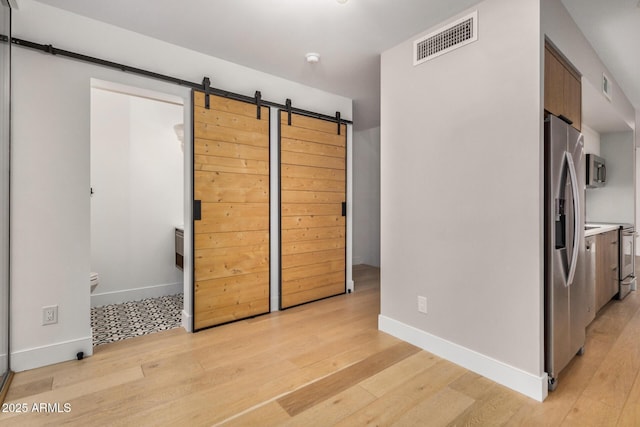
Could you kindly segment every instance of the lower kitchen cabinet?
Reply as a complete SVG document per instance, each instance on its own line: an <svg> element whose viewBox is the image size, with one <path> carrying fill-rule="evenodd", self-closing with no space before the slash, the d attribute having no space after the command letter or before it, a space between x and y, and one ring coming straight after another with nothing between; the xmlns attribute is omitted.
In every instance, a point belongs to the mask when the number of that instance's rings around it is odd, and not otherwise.
<svg viewBox="0 0 640 427"><path fill-rule="evenodd" d="M614 230L596 235L596 248L597 246L595 272L596 282L595 297L596 311L599 310L613 298L618 292L618 231Z"/></svg>

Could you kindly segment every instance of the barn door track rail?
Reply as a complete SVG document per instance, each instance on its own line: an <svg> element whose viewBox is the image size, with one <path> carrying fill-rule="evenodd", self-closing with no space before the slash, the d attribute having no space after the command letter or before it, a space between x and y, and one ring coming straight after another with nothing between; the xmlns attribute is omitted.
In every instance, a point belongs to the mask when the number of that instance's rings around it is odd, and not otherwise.
<svg viewBox="0 0 640 427"><path fill-rule="evenodd" d="M286 105L262 99L261 95L258 90L254 96L248 96L231 92L216 88L210 86L210 79L205 76L202 83L196 83L170 76L139 68L78 53L54 47L50 44L42 44L18 38L11 37L11 43L17 46L37 50L54 55L69 58L118 70L125 72L155 79L201 91L208 95L211 94L235 100L253 103L259 106L267 106L281 109L285 109L289 112L295 113L309 117L337 123L339 128L339 124L353 124L352 120L342 119L338 111L335 116L331 116L298 108L292 107L289 98ZM0 34L0 41L5 42L8 40L8 36ZM258 119L261 111L258 107Z"/></svg>

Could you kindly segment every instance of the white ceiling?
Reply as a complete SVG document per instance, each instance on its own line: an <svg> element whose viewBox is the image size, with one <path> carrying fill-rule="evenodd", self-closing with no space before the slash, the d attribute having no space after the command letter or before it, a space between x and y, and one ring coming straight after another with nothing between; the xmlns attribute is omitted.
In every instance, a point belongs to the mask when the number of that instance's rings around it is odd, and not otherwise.
<svg viewBox="0 0 640 427"><path fill-rule="evenodd" d="M473 5L479 0L350 0L342 6L334 0L192 0L186 1L164 0L37 0L45 3L178 45L353 99L354 103L354 126L356 130L378 126L380 121L380 53L391 47ZM640 80L633 73L640 68L640 9L635 7L636 0L562 0L599 54L636 108L640 108ZM322 58L318 64L308 64L305 60L306 52L319 52ZM211 84L224 89L224 82L215 82L215 77ZM634 6L633 13L629 13L629 4Z"/></svg>
<svg viewBox="0 0 640 427"><path fill-rule="evenodd" d="M612 75L636 110L640 110L640 1L634 0L561 0L581 30L600 58L606 65ZM599 132L608 132L629 129L619 118L613 117L608 118L612 113L606 111L606 105L598 105L594 100L593 105L589 102L589 93L583 92L585 109L584 113L586 121L595 128L600 127ZM599 96L592 99L599 98L601 103L603 98Z"/></svg>

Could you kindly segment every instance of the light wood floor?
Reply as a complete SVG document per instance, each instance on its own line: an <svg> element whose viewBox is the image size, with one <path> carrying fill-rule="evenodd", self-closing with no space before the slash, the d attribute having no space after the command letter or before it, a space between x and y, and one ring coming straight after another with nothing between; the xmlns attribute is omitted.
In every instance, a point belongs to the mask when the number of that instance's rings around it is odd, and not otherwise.
<svg viewBox="0 0 640 427"><path fill-rule="evenodd" d="M92 357L16 374L6 403L55 403L72 405L69 413L0 414L0 425L143 425L221 425L258 426L285 425L303 426L416 425L487 425L574 426L640 425L640 299L636 291L623 301L611 301L589 328L585 356L575 358L560 378L558 389L540 404L464 369L378 331L379 277L377 269L359 266L354 269L357 292L193 334L179 329L101 346Z"/></svg>

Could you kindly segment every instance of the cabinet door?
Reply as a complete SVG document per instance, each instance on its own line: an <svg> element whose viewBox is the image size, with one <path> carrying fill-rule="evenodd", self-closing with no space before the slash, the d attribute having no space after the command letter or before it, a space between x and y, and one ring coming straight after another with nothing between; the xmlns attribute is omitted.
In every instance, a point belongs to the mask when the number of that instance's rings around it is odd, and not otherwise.
<svg viewBox="0 0 640 427"><path fill-rule="evenodd" d="M581 129L581 76L569 62L554 48L548 44L545 44L544 97L544 109L552 114L558 116L562 115L572 121L572 126L580 131Z"/></svg>
<svg viewBox="0 0 640 427"><path fill-rule="evenodd" d="M618 231L614 230L606 233L596 235L596 245L599 249L596 253L596 310L598 310L608 303L618 292Z"/></svg>
<svg viewBox="0 0 640 427"><path fill-rule="evenodd" d="M564 75L565 71L564 67L552 52L545 46L545 64L544 87L545 104L544 108L551 113L557 116L563 114Z"/></svg>
<svg viewBox="0 0 640 427"><path fill-rule="evenodd" d="M573 122L573 127L580 131L581 129L581 83L580 79L573 75L569 70L565 69L564 71L563 88L564 99L563 100L563 107L564 115Z"/></svg>
<svg viewBox="0 0 640 427"><path fill-rule="evenodd" d="M596 302L596 311L600 310L610 299L607 289L609 284L609 249L609 240L606 233L596 235L596 245L599 250L596 253L596 292L595 296Z"/></svg>

